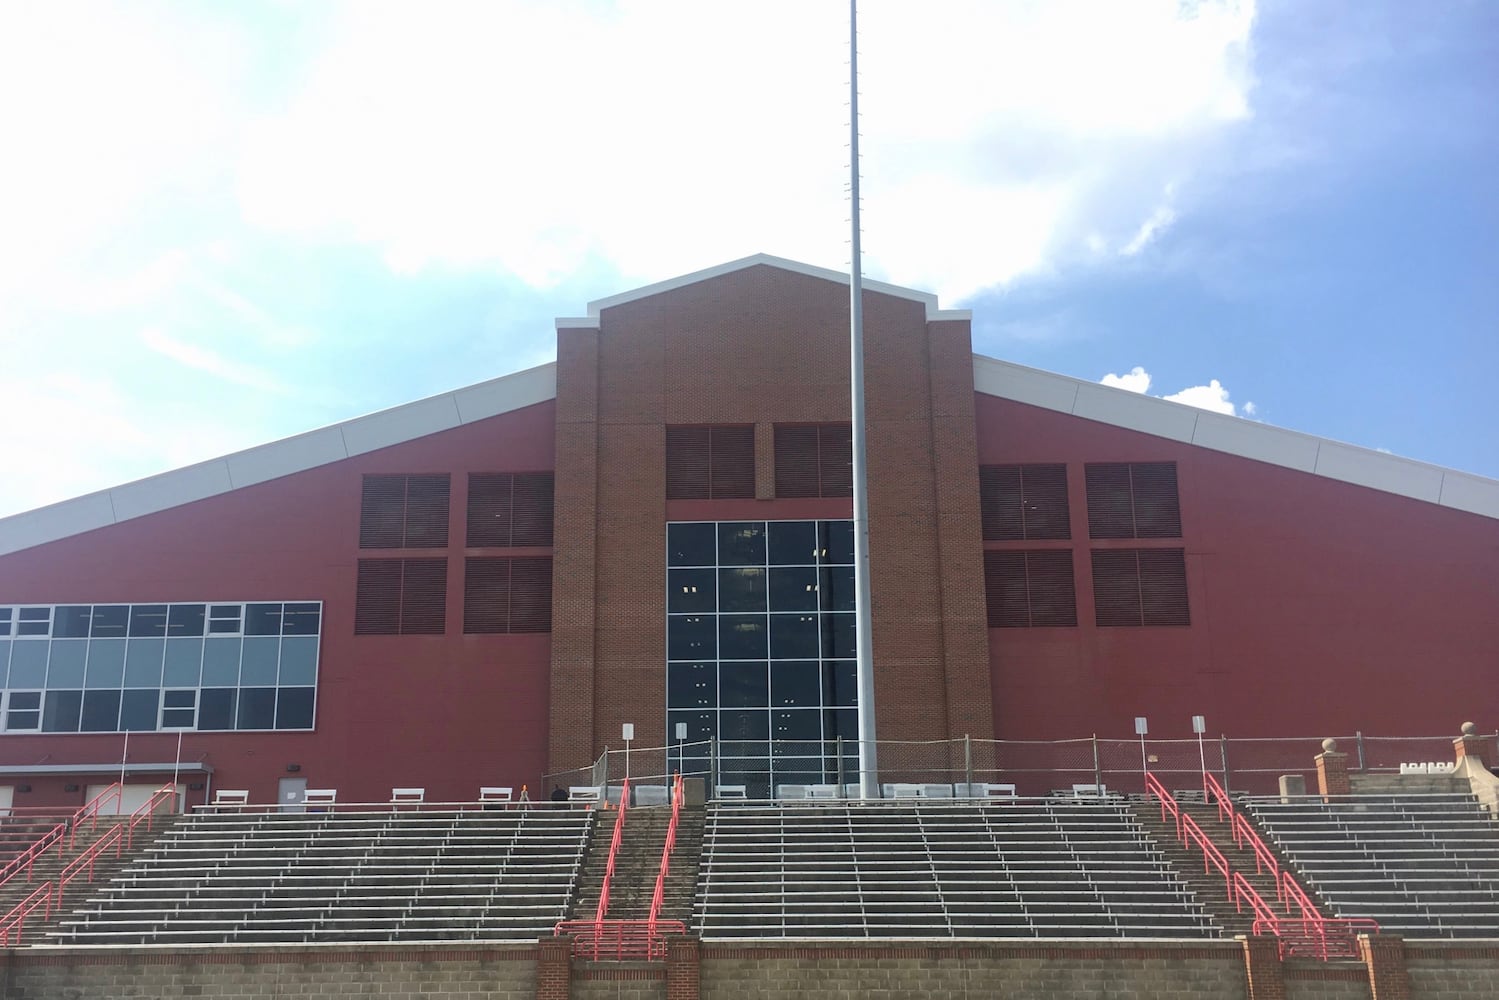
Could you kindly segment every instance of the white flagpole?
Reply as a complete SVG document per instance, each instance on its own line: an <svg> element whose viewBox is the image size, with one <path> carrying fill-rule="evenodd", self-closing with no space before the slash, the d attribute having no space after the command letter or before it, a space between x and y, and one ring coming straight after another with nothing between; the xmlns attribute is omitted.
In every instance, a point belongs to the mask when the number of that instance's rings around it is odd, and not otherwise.
<svg viewBox="0 0 1499 1000"><path fill-rule="evenodd" d="M183 733L179 731L178 736L172 783L174 792L174 799L175 799L179 776L183 737Z"/></svg>
<svg viewBox="0 0 1499 1000"><path fill-rule="evenodd" d="M123 809L123 786L125 781L126 763L128 756L128 752L129 730L124 733L119 783L121 787L121 806Z"/></svg>

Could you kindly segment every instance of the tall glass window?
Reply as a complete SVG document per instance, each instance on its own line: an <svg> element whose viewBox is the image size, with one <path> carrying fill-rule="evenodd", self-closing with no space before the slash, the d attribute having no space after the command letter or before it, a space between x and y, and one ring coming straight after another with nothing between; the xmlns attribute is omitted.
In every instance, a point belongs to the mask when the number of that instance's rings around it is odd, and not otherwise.
<svg viewBox="0 0 1499 1000"><path fill-rule="evenodd" d="M768 797L779 784L829 783L838 780L837 740L844 738L845 781L857 780L857 724L852 521L671 522L667 534L667 687L668 733L675 745L678 722L688 727L682 766L687 773L707 771L707 740L719 740L719 782L746 785L751 796Z"/></svg>

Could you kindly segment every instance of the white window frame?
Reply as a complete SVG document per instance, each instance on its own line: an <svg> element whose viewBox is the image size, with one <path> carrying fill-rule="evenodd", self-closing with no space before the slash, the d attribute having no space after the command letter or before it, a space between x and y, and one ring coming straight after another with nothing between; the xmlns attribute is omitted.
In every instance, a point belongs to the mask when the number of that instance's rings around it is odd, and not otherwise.
<svg viewBox="0 0 1499 1000"><path fill-rule="evenodd" d="M9 733L34 733L41 732L44 696L44 689L28 688L27 689L9 690L5 692L3 711L0 715L0 720L3 720L3 731ZM26 728L13 728L10 724L10 717L12 710L12 700L15 694L33 694L37 695L36 718L36 723L34 727ZM17 711L33 711L30 709L17 709Z"/></svg>
<svg viewBox="0 0 1499 1000"><path fill-rule="evenodd" d="M197 731L198 710L200 688L160 688L161 696L158 717L157 732L192 732ZM190 710L187 706L178 706L168 707L166 703L168 694L182 693L184 692L193 694L191 709L193 721L190 726L170 726L165 723L165 716L167 712L182 712Z"/></svg>
<svg viewBox="0 0 1499 1000"><path fill-rule="evenodd" d="M54 605L19 605L14 607L14 616L11 637L17 639L40 640L50 639L52 630ZM21 630L24 612L38 610L45 611L45 631L40 634L31 633L23 634ZM30 625L37 624L34 620L23 623Z"/></svg>
<svg viewBox="0 0 1499 1000"><path fill-rule="evenodd" d="M205 602L207 613L205 619L205 637L234 637L243 636L244 632L245 610L245 603L225 602ZM214 613L216 607L238 607L237 625L233 631L216 631L213 626L216 621L228 621L229 619L215 618Z"/></svg>

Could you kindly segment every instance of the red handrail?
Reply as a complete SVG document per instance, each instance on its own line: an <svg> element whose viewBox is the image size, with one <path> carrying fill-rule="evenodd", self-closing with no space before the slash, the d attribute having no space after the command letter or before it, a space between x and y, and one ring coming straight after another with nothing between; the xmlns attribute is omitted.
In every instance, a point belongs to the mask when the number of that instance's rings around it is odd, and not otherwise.
<svg viewBox="0 0 1499 1000"><path fill-rule="evenodd" d="M683 784L682 777L679 772L674 778L671 788L672 800L672 811L665 838L660 866L653 893L648 919L651 926L655 928L664 902L664 885L670 869L670 857L675 845L683 794Z"/></svg>
<svg viewBox="0 0 1499 1000"><path fill-rule="evenodd" d="M52 897L53 883L47 882L37 888L0 920L0 946L20 946L26 917L38 907L44 907L44 920L49 919L52 906Z"/></svg>
<svg viewBox="0 0 1499 1000"><path fill-rule="evenodd" d="M626 819L630 794L630 782L627 777L623 784L621 798L601 889L600 897L595 916L595 922L602 922L607 914L612 880ZM607 785L604 798L607 805Z"/></svg>
<svg viewBox="0 0 1499 1000"><path fill-rule="evenodd" d="M92 882L95 864L100 855L111 847L115 848L115 854L118 859L122 849L124 838L120 826L116 825L92 844L64 867L58 876L56 886L56 905L61 906L64 888L83 870L87 869L88 881Z"/></svg>
<svg viewBox="0 0 1499 1000"><path fill-rule="evenodd" d="M1 888L24 869L27 880L31 881L34 862L49 850L54 843L58 846L58 858L62 857L63 848L66 841L67 823L59 823L45 833L18 855L10 860L0 871L0 886Z"/></svg>
<svg viewBox="0 0 1499 1000"><path fill-rule="evenodd" d="M149 833L154 827L154 817L157 805L170 799L175 810L177 792L175 786L167 785L159 789L140 807L133 813L128 823L127 832L126 849L133 848L133 836L137 826L144 820Z"/></svg>
<svg viewBox="0 0 1499 1000"><path fill-rule="evenodd" d="M556 923L553 936L573 935L573 955L596 960L602 958L619 960L634 959L654 960L665 957L665 936L669 934L686 934L685 924L677 920L663 920L654 922L647 920L572 920Z"/></svg>
<svg viewBox="0 0 1499 1000"><path fill-rule="evenodd" d="M85 820L89 820L91 831L97 827L98 818L107 803L111 800L118 806L122 801L122 783L114 782L75 812L69 822L69 847L75 846L77 830Z"/></svg>

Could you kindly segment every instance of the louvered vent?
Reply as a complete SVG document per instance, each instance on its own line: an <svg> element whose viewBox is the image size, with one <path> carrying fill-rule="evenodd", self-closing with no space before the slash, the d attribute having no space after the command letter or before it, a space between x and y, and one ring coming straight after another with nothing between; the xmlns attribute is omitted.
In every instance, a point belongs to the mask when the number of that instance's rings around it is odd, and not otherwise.
<svg viewBox="0 0 1499 1000"><path fill-rule="evenodd" d="M361 559L358 563L355 620L355 635L443 634L446 599L446 559Z"/></svg>
<svg viewBox="0 0 1499 1000"><path fill-rule="evenodd" d="M1076 625L1076 602L1071 549L1050 549L1046 550L1001 550L985 552L985 578L988 606L988 624L990 628L1039 627L1068 627Z"/></svg>
<svg viewBox="0 0 1499 1000"><path fill-rule="evenodd" d="M720 499L753 497L755 473L754 430L752 425L673 425L666 428L667 499Z"/></svg>
<svg viewBox="0 0 1499 1000"><path fill-rule="evenodd" d="M1098 463L1085 466L1090 538L1167 538L1182 537L1176 463L1160 463Z"/></svg>
<svg viewBox="0 0 1499 1000"><path fill-rule="evenodd" d="M551 628L551 599L552 561L550 557L477 558L466 559L464 618L464 632L473 634L550 632Z"/></svg>
<svg viewBox="0 0 1499 1000"><path fill-rule="evenodd" d="M538 633L551 631L552 590L552 559L548 557L527 557L512 559L510 594L510 632L515 633Z"/></svg>
<svg viewBox="0 0 1499 1000"><path fill-rule="evenodd" d="M980 466L981 514L984 540L991 541L1032 540L1070 540L1070 510L1067 493L1066 467L1062 464Z"/></svg>
<svg viewBox="0 0 1499 1000"><path fill-rule="evenodd" d="M1190 624L1183 549L1122 549L1092 551L1092 559L1096 622L1100 626L1184 626Z"/></svg>
<svg viewBox="0 0 1499 1000"><path fill-rule="evenodd" d="M814 425L776 425L775 430L775 466L776 496L784 498L823 497L852 497L852 430L848 423Z"/></svg>
<svg viewBox="0 0 1499 1000"><path fill-rule="evenodd" d="M366 475L363 480L361 500L360 547L369 549L388 548L444 548L448 543L450 480L449 475Z"/></svg>
<svg viewBox="0 0 1499 1000"><path fill-rule="evenodd" d="M467 516L467 546L473 548L498 547L547 547L553 543L554 474L550 472L531 473L476 473L470 475Z"/></svg>

